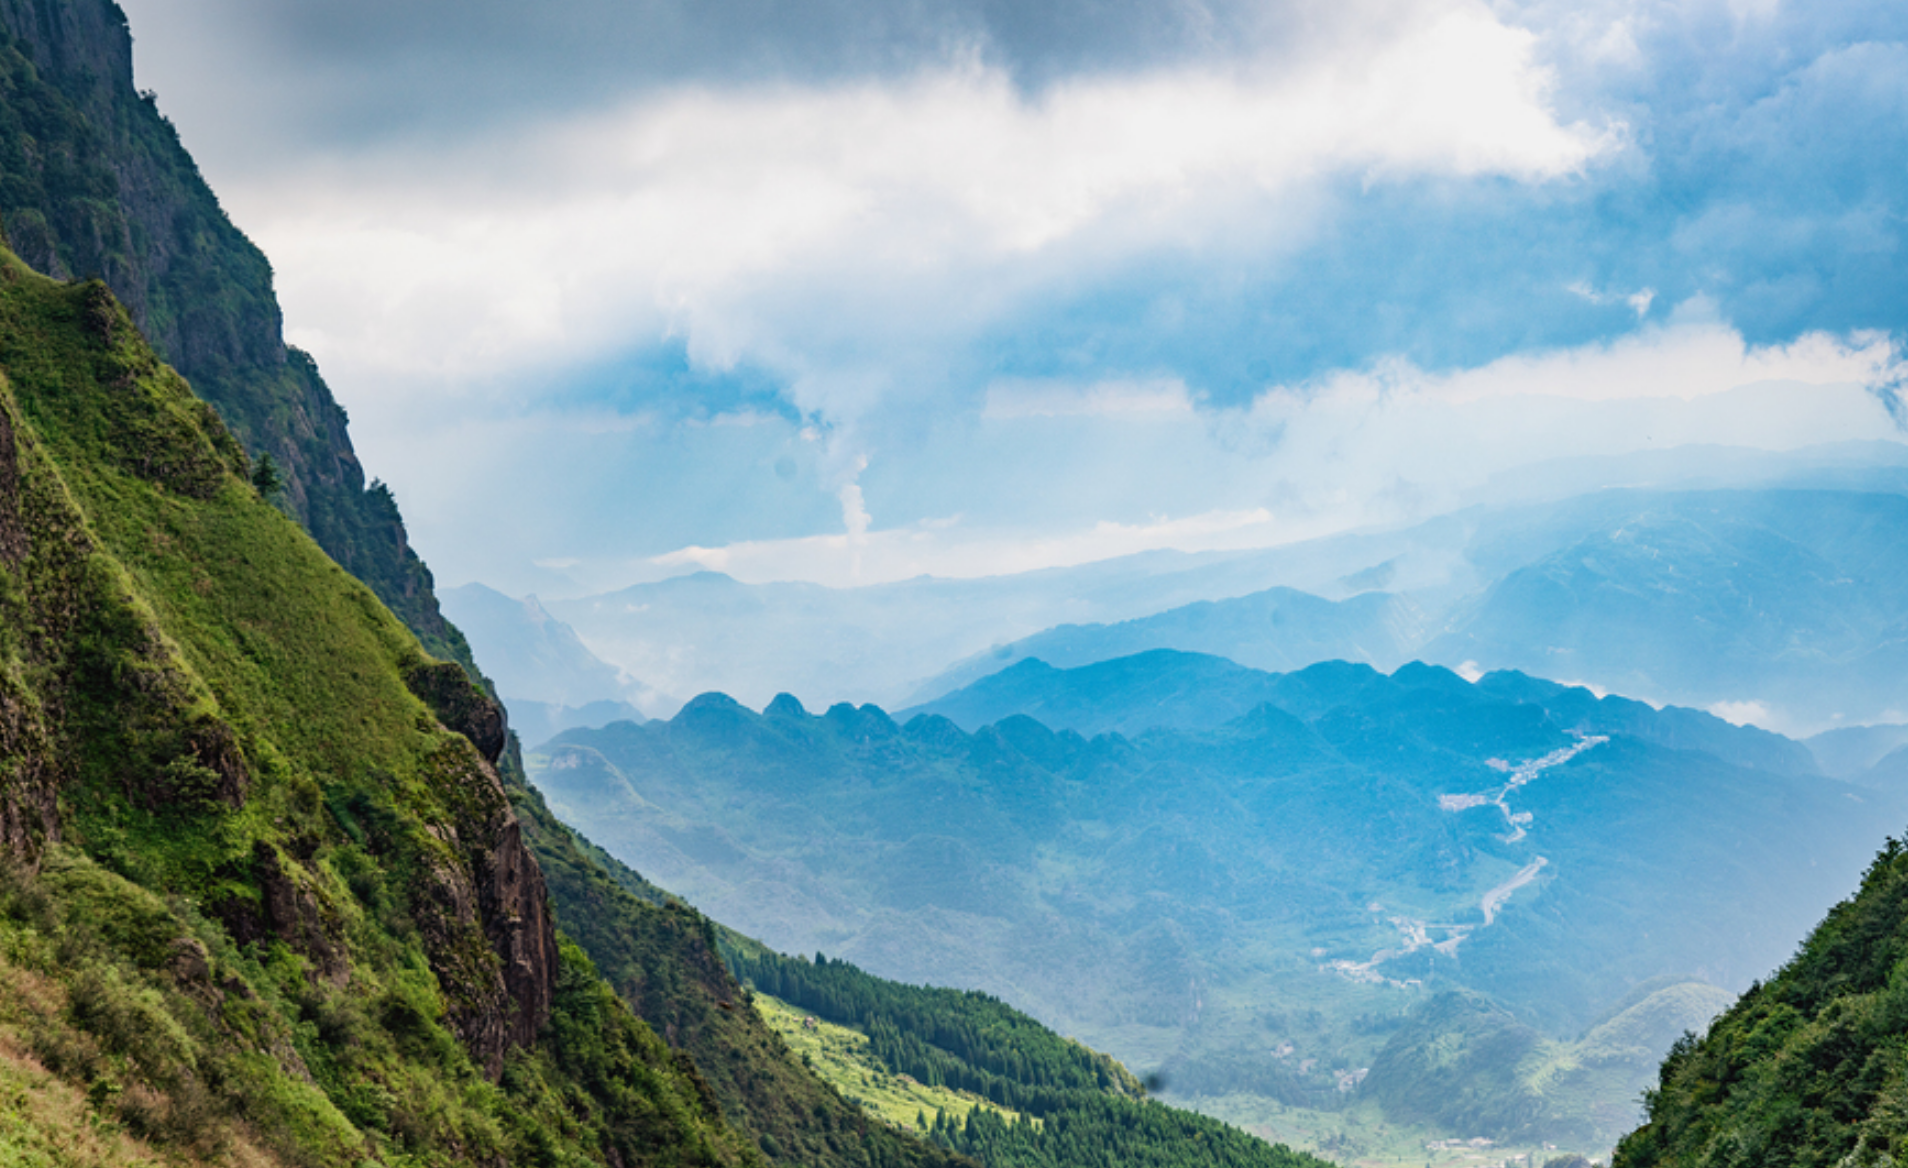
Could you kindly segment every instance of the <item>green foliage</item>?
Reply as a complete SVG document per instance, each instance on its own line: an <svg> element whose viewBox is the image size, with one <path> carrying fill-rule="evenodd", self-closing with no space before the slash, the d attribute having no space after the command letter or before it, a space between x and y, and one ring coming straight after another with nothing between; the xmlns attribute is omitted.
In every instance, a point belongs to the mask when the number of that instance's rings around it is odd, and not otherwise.
<svg viewBox="0 0 1908 1168"><path fill-rule="evenodd" d="M949 1112L961 1117L972 1108L996 1106L975 1095L926 1084L910 1076L896 1074L872 1053L866 1034L823 1020L756 990L748 994L750 1004L803 1062L850 1101L890 1124L911 1132L925 1132L929 1124L926 1116Z"/></svg>
<svg viewBox="0 0 1908 1168"><path fill-rule="evenodd" d="M619 1002L574 948L551 970L552 1015L541 1039L515 1048L500 1079L487 1074L495 1039L516 1017L481 909L486 858L508 842L506 800L467 740L445 730L406 679L458 668L430 665L411 632L247 483L245 458L218 420L144 345L121 308L97 281L63 286L0 254L0 534L0 615L0 820L7 852L39 860L38 873L10 872L0 895L0 973L37 989L11 1019L43 1066L84 1094L89 1112L131 1137L201 1158L241 1143L284 1164L749 1163L757 1159L706 1103L696 1076ZM464 682L463 714L481 713L482 699Z"/></svg>
<svg viewBox="0 0 1908 1168"><path fill-rule="evenodd" d="M930 1127L930 1138L973 1157L992 1168L1078 1168L1190 1168L1194 1166L1262 1166L1266 1168L1317 1168L1326 1162L1280 1145L1268 1144L1213 1119L1148 1101L1083 1094L1036 1122L1023 1118L1009 1123L990 1111L977 1109L958 1121L945 1116Z"/></svg>
<svg viewBox="0 0 1908 1168"><path fill-rule="evenodd" d="M1700 1038L1692 1033L1676 1044L1662 1065L1658 1086L1646 1095L1648 1122L1618 1145L1615 1163L1626 1168L1660 1165L1877 1165L1898 1162L1908 1151L1908 850L1891 838L1868 870L1856 895L1833 908L1789 963L1767 982L1754 986Z"/></svg>
<svg viewBox="0 0 1908 1168"><path fill-rule="evenodd" d="M285 487L285 481L276 461L269 453L262 453L254 464L250 480L255 490L267 501L273 501Z"/></svg>
<svg viewBox="0 0 1908 1168"><path fill-rule="evenodd" d="M1062 1037L989 995L977 992L910 986L878 979L845 962L817 954L813 962L785 957L756 946L732 946L725 954L738 979L752 987L829 1020L867 1032L874 1055L896 1074L907 1074L927 1084L973 1093L1007 1109L1043 1117L1080 1093L1143 1096L1141 1084L1116 1061Z"/></svg>
<svg viewBox="0 0 1908 1168"><path fill-rule="evenodd" d="M539 1114L583 1128L576 1143L608 1162L698 1166L754 1162L757 1158L739 1151L721 1123L720 1110L699 1079L675 1061L667 1047L643 1024L599 977L584 952L566 940L553 1012L546 1035L534 1054L514 1055L503 1082L518 1110L513 1109L514 1164L555 1166L575 1161L575 1154L563 1154L549 1127L539 1130L528 1121Z"/></svg>
<svg viewBox="0 0 1908 1168"><path fill-rule="evenodd" d="M779 955L737 937L725 948L730 965L745 983L827 1020L868 1034L871 1055L893 1075L906 1075L928 1085L972 1093L1019 1114L1009 1119L985 1107L957 1115L943 1110L927 1129L931 1139L994 1168L1038 1168L1086 1165L1260 1165L1269 1168L1301 1168L1320 1164L1316 1158L1256 1139L1217 1120L1146 1100L1140 1083L1117 1062L1058 1035L986 994L891 983L818 953L813 962Z"/></svg>

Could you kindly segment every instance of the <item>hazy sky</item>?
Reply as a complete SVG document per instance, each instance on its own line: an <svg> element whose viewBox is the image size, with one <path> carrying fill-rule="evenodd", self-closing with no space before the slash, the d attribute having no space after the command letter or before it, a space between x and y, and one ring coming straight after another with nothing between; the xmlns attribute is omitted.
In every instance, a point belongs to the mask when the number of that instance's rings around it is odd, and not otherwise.
<svg viewBox="0 0 1908 1168"><path fill-rule="evenodd" d="M439 579L560 595L707 563L752 579L868 580L1036 567L1155 546L1245 546L1427 514L1467 498L1496 471L1535 459L1708 442L1770 447L1902 435L1889 418L1896 336L1908 322L1908 7L1875 3L1415 2L736 0L128 0L139 85L155 89L229 211L274 261L290 339L318 356L371 470L391 483Z"/></svg>

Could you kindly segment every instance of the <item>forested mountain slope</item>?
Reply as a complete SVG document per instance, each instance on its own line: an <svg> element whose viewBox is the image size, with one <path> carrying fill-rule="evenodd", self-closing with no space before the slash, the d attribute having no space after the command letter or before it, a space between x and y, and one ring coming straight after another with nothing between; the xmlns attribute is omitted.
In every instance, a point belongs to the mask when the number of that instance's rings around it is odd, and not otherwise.
<svg viewBox="0 0 1908 1168"><path fill-rule="evenodd" d="M1005 1109L978 1108L961 1117L942 1112L916 1120L934 1141L979 1158L991 1168L1035 1168L1049 1164L1101 1164L1154 1168L1230 1165L1299 1168L1318 1163L1314 1158L1267 1144L1210 1118L1147 1100L1142 1085L1120 1064L1052 1031L987 994L885 982L845 962L788 958L731 933L725 946L730 964L747 984L823 1019L858 1030L869 1038L869 1053L880 1074L962 1092Z"/></svg>
<svg viewBox="0 0 1908 1168"><path fill-rule="evenodd" d="M1619 1145L1614 1163L1622 1168L1677 1165L1874 1166L1897 1164L1908 1150L1908 851L1891 838L1869 868L1856 895L1832 909L1789 963L1747 992L1699 1038L1690 1034L1662 1064L1659 1085L1646 1096L1648 1122Z"/></svg>

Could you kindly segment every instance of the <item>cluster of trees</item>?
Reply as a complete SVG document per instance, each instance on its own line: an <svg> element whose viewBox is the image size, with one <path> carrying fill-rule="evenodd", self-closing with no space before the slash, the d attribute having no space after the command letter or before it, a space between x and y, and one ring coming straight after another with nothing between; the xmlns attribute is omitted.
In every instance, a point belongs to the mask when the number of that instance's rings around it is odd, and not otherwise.
<svg viewBox="0 0 1908 1168"><path fill-rule="evenodd" d="M1867 871L1858 895L1832 909L1791 962L1766 983L1754 986L1700 1038L1690 1034L1676 1044L1662 1065L1659 1087L1645 1094L1648 1122L1618 1145L1616 1168L1696 1164L1848 1165L1852 1168L1897 1163L1908 1150L1908 850L1892 838Z"/></svg>
<svg viewBox="0 0 1908 1168"><path fill-rule="evenodd" d="M1044 1115L1078 1092L1144 1095L1140 1083L1116 1061L1057 1034L991 996L980 992L905 985L874 977L850 963L817 954L813 962L765 951L747 952L738 949L726 955L738 980L817 1016L867 1033L873 1053L892 1070L931 1085L971 1092L1012 1110Z"/></svg>
<svg viewBox="0 0 1908 1168"><path fill-rule="evenodd" d="M989 1168L1237 1168L1320 1168L1323 1161L1280 1145L1269 1144L1207 1117L1125 1097L1076 1095L1065 1107L1037 1121L1024 1117L1010 1121L993 1112L976 1108L962 1121L943 1115L928 1127L930 1139L975 1158Z"/></svg>
<svg viewBox="0 0 1908 1168"><path fill-rule="evenodd" d="M783 956L746 943L731 943L724 954L739 981L831 1022L860 1029L870 1037L870 1052L891 1071L926 1083L976 1094L1020 1115L1012 1119L979 1107L961 1119L944 1112L925 1125L925 1135L939 1145L971 1156L990 1168L1113 1168L1319 1168L1316 1158L1264 1142L1213 1119L1147 1100L1140 1082L1118 1062L1059 1035L984 993L905 985L874 977L848 962L817 955L813 961Z"/></svg>

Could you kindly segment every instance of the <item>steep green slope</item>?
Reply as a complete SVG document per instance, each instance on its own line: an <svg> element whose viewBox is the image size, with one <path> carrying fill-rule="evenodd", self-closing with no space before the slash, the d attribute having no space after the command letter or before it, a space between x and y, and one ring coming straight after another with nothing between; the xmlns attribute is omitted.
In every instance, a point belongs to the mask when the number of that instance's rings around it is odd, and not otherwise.
<svg viewBox="0 0 1908 1168"><path fill-rule="evenodd" d="M226 216L152 96L134 91L130 36L124 15L111 0L0 0L0 217L12 246L31 266L54 277L99 277L112 288L160 355L187 377L254 457L269 453L286 475L283 505L342 566L367 584L419 636L428 652L474 667L462 636L439 612L429 572L408 545L403 524L388 490L366 480L346 432L346 419L309 356L284 344L269 262Z"/></svg>
<svg viewBox="0 0 1908 1168"><path fill-rule="evenodd" d="M554 932L541 879L490 760L502 743L497 709L452 664L432 662L398 619L248 485L244 455L213 412L152 354L103 283L59 284L0 254L0 833L10 865L0 903L0 976L23 991L0 1017L0 1051L28 1057L85 1096L84 1123L143 1138L188 1159L260 1154L284 1163L748 1163L755 1157L672 1053L597 977L586 955ZM17 1146L58 1146L61 1119L28 1115Z"/></svg>
<svg viewBox="0 0 1908 1168"><path fill-rule="evenodd" d="M1791 961L1766 982L1754 986L1700 1038L1690 1034L1662 1064L1659 1086L1646 1097L1648 1122L1618 1145L1615 1164L1624 1168L1664 1165L1873 1166L1897 1164L1908 1151L1908 850L1891 838L1868 870L1856 895L1832 909Z"/></svg>

